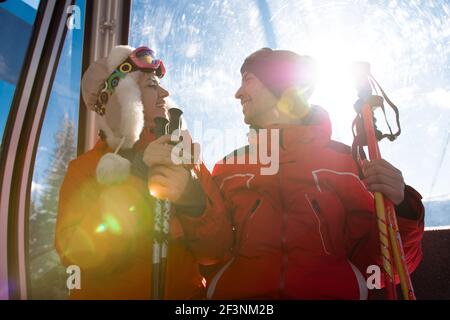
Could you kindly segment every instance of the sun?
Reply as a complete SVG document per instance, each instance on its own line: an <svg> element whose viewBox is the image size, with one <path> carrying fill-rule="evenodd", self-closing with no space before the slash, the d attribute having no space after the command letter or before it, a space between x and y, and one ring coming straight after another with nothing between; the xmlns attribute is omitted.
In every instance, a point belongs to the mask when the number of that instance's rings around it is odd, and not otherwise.
<svg viewBox="0 0 450 320"><path fill-rule="evenodd" d="M357 98L357 94L352 76L352 71L351 67L353 62L363 60L368 56L361 52L361 48L351 43L341 41L346 37L337 37L332 34L321 37L317 37L318 40L312 45L308 53L316 59L318 68L317 73L317 81L316 88L310 100L311 103L319 105L326 109L330 115L333 125L334 138L341 138L338 140L347 140L351 139L351 134L350 127L355 114L353 106Z"/></svg>

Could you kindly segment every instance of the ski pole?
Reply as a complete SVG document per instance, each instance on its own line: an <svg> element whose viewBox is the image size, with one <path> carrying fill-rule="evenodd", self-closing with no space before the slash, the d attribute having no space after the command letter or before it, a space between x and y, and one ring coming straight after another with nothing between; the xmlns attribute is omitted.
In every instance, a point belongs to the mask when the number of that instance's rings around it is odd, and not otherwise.
<svg viewBox="0 0 450 320"><path fill-rule="evenodd" d="M152 257L152 278L151 295L152 299L157 300L162 298L162 293L160 289L160 277L161 253L162 245L161 241L162 237L162 218L164 207L163 201L160 200L155 197L154 224L153 234ZM163 136L166 132L166 128L168 123L167 119L162 117L158 117L154 119L155 125L155 132L156 138ZM149 185L148 187L150 192L153 195Z"/></svg>
<svg viewBox="0 0 450 320"><path fill-rule="evenodd" d="M168 200L160 199L157 198L155 203L154 218L154 225L153 248L152 259L153 263L152 276L152 295L153 299L163 299L165 290L165 279L167 266L168 248L170 225L171 205ZM158 138L165 134L171 134L176 130L178 130L178 138L180 137L181 129L181 121L182 111L176 108L172 108L168 110L170 121L162 117L158 117L154 119L155 125L155 132L156 138ZM151 193L150 186L148 186Z"/></svg>
<svg viewBox="0 0 450 320"><path fill-rule="evenodd" d="M170 230L171 208L171 203L167 200L162 200L162 213L161 220L162 230L161 253L161 257L160 278L159 282L160 286L160 291L161 295L164 295L165 287L165 278L167 266L168 249L169 235ZM178 139L179 140L181 132L181 123L182 110L175 108L171 108L168 110L169 116L169 122L166 127L167 128L166 133L169 134L173 134L177 129Z"/></svg>
<svg viewBox="0 0 450 320"><path fill-rule="evenodd" d="M160 288L160 290L164 295L166 277L167 263L167 258L169 247L170 218L171 212L171 206L169 201L164 200L164 208L162 216L162 236L161 259ZM169 108L169 118L170 120L167 126L167 133L172 134L178 129L178 141L180 140L181 132L181 117L184 112L177 108Z"/></svg>
<svg viewBox="0 0 450 320"><path fill-rule="evenodd" d="M384 138L394 141L401 133L398 108L392 103L376 80L370 74L370 64L367 62L355 62L353 65L353 73L354 77L359 99L354 106L357 115L353 123L356 130L352 147L352 155L357 165L360 177L363 176L360 163L364 153L363 148L364 144L368 146L370 159L381 159L381 155L378 147L378 141ZM393 203L378 192L374 192L374 198L378 222L381 254L383 262L383 268L385 279L386 295L388 299L396 299L395 280L395 271L397 271L399 276L403 295L406 299L415 299L414 293L408 271L405 257L402 245ZM397 132L393 133L389 124L386 118L386 123L391 134L384 134L377 129L375 125L375 121L373 112L375 108L380 107L386 116L383 104L383 97L396 114ZM383 96L372 95L372 91L376 83Z"/></svg>
<svg viewBox="0 0 450 320"><path fill-rule="evenodd" d="M386 238L389 237L389 241L392 249L396 270L399 276L404 300L415 300L414 292L409 274L399 231L393 203L379 192L375 192L374 195L376 207L377 215L382 222L383 236L380 228L380 239L382 243L382 250L384 245L388 243ZM376 138L373 121L373 108L377 107L371 105L371 104L366 102L362 109L364 124L369 152L369 157L371 160L376 159L381 159L381 156ZM395 289L395 272L391 268L389 285L391 285L391 279ZM384 233L385 229L386 222L388 233ZM385 257L384 252L382 257Z"/></svg>

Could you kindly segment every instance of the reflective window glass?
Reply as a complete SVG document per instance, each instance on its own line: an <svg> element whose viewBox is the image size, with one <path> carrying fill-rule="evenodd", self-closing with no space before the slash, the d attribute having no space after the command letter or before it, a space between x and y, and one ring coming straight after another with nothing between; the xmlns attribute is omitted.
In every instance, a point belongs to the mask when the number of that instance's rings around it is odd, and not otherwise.
<svg viewBox="0 0 450 320"><path fill-rule="evenodd" d="M82 49L85 1L76 1L75 5L79 6L81 15L80 20L80 28L68 29L48 104L44 121L40 136L36 157L32 183L29 225L29 259L30 299L67 299L68 291L66 285L68 274L60 262L59 257L54 248L54 238L59 192L69 161L76 157L80 84L81 74Z"/></svg>
<svg viewBox="0 0 450 320"><path fill-rule="evenodd" d="M323 1L265 0L243 1L232 0L218 1L133 0L129 43L134 46L147 45L156 50L165 62L168 72L162 83L169 90L174 101L183 108L191 134L202 146L203 156L209 168L233 149L246 143L246 133L240 103L233 97L241 82L239 70L244 58L254 51L263 47L286 49L314 56L319 64L319 82L310 102L321 105L329 112L333 125L333 138L347 144L352 143L351 126L354 115L353 104L356 100L356 92L351 81L349 64L353 61L367 61L371 63L372 73L399 109L401 114L402 134L394 143L383 141L380 145L383 157L402 170L406 182L418 190L424 197L426 209L426 226L450 225L450 174L450 154L448 150L450 121L450 4L446 1ZM388 114L390 122L394 121L393 114ZM378 124L383 127L381 117Z"/></svg>
<svg viewBox="0 0 450 320"><path fill-rule="evenodd" d="M0 3L0 39L2 39L2 44L0 47L0 141L3 141L3 135L17 83L20 75L27 50L32 32L33 25L36 17L37 8L39 4L39 0L17 1L8 0Z"/></svg>

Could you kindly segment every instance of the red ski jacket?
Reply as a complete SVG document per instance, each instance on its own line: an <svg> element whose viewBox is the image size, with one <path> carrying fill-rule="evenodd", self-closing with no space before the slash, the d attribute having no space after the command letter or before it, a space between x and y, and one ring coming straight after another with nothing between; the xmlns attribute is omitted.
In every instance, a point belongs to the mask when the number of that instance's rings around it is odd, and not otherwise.
<svg viewBox="0 0 450 320"><path fill-rule="evenodd" d="M222 267L209 281L207 298L220 299L364 299L369 295L365 279L369 276L366 269L371 265L378 265L382 269L376 216L373 197L359 177L349 147L331 140L331 125L327 112L316 106L311 111L308 125L279 125L279 169L275 175L261 175L262 164L243 164L252 151L248 146L235 152L231 157L236 163L217 164L213 171L214 178L220 189L234 226L235 242L232 252ZM404 207L413 212L414 219L397 217L410 273L417 267L422 257L421 244L424 214L420 195L410 187L406 187Z"/></svg>

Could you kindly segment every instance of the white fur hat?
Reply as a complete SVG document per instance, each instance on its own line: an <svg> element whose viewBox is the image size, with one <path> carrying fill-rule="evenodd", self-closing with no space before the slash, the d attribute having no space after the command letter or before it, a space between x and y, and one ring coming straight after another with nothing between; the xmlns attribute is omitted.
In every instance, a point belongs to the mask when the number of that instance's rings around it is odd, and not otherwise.
<svg viewBox="0 0 450 320"><path fill-rule="evenodd" d="M123 79L119 83L115 89L113 94L107 103L104 117L99 115L98 120L100 129L105 133L107 142L109 147L114 149L118 147L122 139L124 139L123 143L121 147L127 149L131 148L138 139L144 125L144 118L143 113L144 109L138 82L139 71L130 73ZM98 94L108 76L133 52L134 48L127 46L117 46L111 49L109 56L91 64L84 74L81 83L82 93L85 104L93 111Z"/></svg>
<svg viewBox="0 0 450 320"><path fill-rule="evenodd" d="M106 105L104 116L97 115L99 126L106 136L106 141L109 147L116 150L115 152L106 154L102 157L97 167L97 179L99 183L106 184L124 181L130 172L130 162L117 154L120 148L130 149L139 138L144 126L144 108L138 83L138 79L140 71L128 73L118 84ZM95 112L95 106L99 92L104 86L105 81L109 76L135 49L129 46L115 46L110 52L108 57L100 59L91 64L84 74L81 82L82 96L87 107Z"/></svg>

